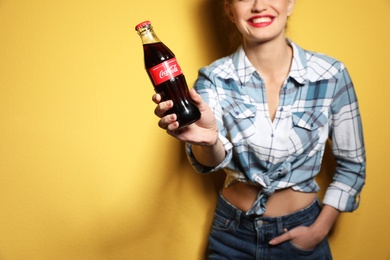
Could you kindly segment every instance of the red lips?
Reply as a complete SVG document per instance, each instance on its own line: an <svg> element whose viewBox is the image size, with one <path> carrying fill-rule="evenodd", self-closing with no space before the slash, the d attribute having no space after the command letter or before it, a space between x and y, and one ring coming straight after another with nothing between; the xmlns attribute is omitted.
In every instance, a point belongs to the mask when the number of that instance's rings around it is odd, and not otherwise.
<svg viewBox="0 0 390 260"><path fill-rule="evenodd" d="M271 15L263 15L259 16L254 16L249 19L248 18L248 22L251 26L256 27L265 27L270 25L274 21L275 17Z"/></svg>

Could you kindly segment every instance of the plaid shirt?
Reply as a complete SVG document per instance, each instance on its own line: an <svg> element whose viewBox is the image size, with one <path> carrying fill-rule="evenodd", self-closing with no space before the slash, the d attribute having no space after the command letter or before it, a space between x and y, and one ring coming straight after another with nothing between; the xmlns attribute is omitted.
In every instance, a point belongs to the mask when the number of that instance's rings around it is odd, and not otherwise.
<svg viewBox="0 0 390 260"><path fill-rule="evenodd" d="M324 55L304 50L289 40L288 42L293 47L293 58L290 71L281 89L279 106L272 122L269 114L264 81L259 73L251 64L244 51L242 46L232 55L218 60L206 67L199 70L199 75L194 87L211 108L217 119L219 130L219 137L225 148L227 156L221 164L214 168L205 167L198 163L191 152L191 145L187 143L187 153L190 161L197 172L206 173L223 169L227 175L225 183L226 188L237 181L263 186L252 208L246 213L261 215L265 210L265 205L269 196L276 190L290 187L295 190L303 192L317 192L319 188L314 177L319 173L326 142L330 138L333 153L337 163L337 167L333 181L327 189L323 202L341 211L354 211L358 206L360 193L365 182L366 160L361 121L356 95L349 75L343 63Z"/></svg>

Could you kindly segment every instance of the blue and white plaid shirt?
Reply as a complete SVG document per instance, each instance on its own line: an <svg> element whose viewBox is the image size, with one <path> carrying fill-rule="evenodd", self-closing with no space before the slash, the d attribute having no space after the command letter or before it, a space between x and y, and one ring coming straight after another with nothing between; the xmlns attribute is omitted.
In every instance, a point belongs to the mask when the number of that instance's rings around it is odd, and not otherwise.
<svg viewBox="0 0 390 260"><path fill-rule="evenodd" d="M317 192L319 188L314 177L319 173L326 142L330 138L333 153L337 162L337 168L333 181L327 189L323 202L341 211L354 211L358 206L360 193L365 182L366 160L361 121L356 95L349 75L343 63L324 55L304 50L292 42L288 41L293 49L293 59L290 71L281 89L279 106L274 120L270 120L264 82L261 76L249 61L242 46L232 55L220 59L208 66L199 70L199 75L194 87L211 108L217 119L219 130L219 138L222 142L227 153L225 160L218 166L214 168L205 167L197 162L191 151L191 145L187 143L187 153L190 161L197 172L206 173L223 169L227 175L225 183L226 187L237 181L263 186L256 201L247 214L262 214L265 210L265 204L269 196L276 190L290 187L295 190L303 192Z"/></svg>

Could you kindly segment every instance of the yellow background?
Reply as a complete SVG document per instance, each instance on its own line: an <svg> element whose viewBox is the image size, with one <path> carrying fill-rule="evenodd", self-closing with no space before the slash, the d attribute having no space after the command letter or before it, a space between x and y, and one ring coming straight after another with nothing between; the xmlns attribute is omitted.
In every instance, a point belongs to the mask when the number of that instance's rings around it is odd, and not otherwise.
<svg viewBox="0 0 390 260"><path fill-rule="evenodd" d="M153 89L144 70L141 43L133 27L138 23L150 18L153 23L157 34L175 53L190 85L196 79L197 69L225 54L216 36L220 17L215 10L215 0L156 1L54 0L20 1L0 0L0 260L147 259L202 259L218 188L221 181L218 175L201 176L195 173L187 162L182 144L171 138L158 128L151 97ZM341 216L330 236L330 241L335 259L390 259L390 248L388 243L390 208L388 196L390 177L387 168L390 126L389 120L390 28L390 0L361 1L345 0L298 0L295 11L289 25L289 37L305 48L329 54L345 62L353 78L359 98L364 127L368 158L367 184L362 195L361 207L354 213Z"/></svg>

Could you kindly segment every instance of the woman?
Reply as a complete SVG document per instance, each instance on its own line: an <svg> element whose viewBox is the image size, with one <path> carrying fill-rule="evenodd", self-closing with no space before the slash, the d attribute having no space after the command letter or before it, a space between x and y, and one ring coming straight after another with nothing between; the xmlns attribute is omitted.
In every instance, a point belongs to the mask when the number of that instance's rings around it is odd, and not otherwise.
<svg viewBox="0 0 390 260"><path fill-rule="evenodd" d="M294 8L295 0L227 0L225 6L227 14L243 37L243 44L232 55L223 58L200 70L195 86L190 92L191 97L202 113L201 120L179 131L175 114L164 115L172 106L172 101L160 102L161 98L157 93L152 98L157 105L154 113L160 117L159 126L176 138L187 143L187 151L189 159L196 170L204 174L222 169L227 173L225 184L220 194L209 239L209 259L332 259L326 236L341 212L355 210L358 206L358 199L365 180L365 153L360 116L356 97L350 77L344 65L333 58L304 50L286 38L285 33L286 23ZM329 185L321 207L317 199L318 186L314 179L320 170L325 143L331 139L333 155L338 163L333 182Z"/></svg>

